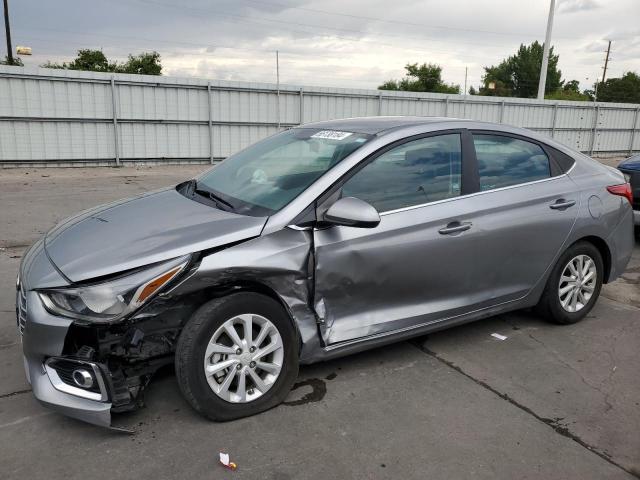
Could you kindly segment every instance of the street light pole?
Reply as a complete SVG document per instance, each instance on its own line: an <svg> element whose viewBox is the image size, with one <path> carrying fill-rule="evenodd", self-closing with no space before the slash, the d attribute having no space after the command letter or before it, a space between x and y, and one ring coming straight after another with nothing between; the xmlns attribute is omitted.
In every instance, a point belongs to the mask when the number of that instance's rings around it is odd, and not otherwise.
<svg viewBox="0 0 640 480"><path fill-rule="evenodd" d="M13 65L14 63L12 52L11 38L10 31L9 17L8 8L8 0L4 0L4 15L5 27L7 47L7 60L9 65Z"/></svg>
<svg viewBox="0 0 640 480"><path fill-rule="evenodd" d="M541 67L537 99L541 100L544 99L548 66L549 53L555 8L555 0L551 0L544 46L542 63Z"/></svg>
<svg viewBox="0 0 640 480"><path fill-rule="evenodd" d="M277 125L278 131L281 127L280 112L280 85L279 62L279 52L280 51L276 50L276 90L277 88L276 95L276 100L277 104L276 105Z"/></svg>

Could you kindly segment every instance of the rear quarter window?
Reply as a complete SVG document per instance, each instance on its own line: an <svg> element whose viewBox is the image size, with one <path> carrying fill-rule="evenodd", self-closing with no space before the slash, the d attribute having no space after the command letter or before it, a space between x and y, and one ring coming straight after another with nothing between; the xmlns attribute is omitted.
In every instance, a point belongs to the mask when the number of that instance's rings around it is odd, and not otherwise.
<svg viewBox="0 0 640 480"><path fill-rule="evenodd" d="M567 173L575 163L575 159L572 157L552 147L546 146L547 149L552 156L556 163L559 167L562 173Z"/></svg>

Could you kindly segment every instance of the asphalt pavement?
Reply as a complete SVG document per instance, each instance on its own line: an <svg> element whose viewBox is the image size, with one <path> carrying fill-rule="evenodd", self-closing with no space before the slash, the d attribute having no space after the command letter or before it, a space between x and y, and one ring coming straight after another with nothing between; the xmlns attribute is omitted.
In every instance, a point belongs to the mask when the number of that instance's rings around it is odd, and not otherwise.
<svg viewBox="0 0 640 480"><path fill-rule="evenodd" d="M605 287L596 307L582 323L569 326L552 325L528 312L511 313L330 362L303 367L296 386L284 404L260 415L227 423L212 423L198 416L181 397L171 368L159 373L146 392L146 407L136 412L114 416L114 423L132 430L133 434L120 433L85 424L48 411L34 400L24 376L14 310L15 274L24 249L61 219L87 207L190 179L202 166L107 169L25 169L0 171L0 479L209 479L233 478L288 479L379 479L625 479L640 478L640 254L640 244L636 245L633 258L623 278ZM227 451L239 468L231 472L218 464L219 451ZM504 341L492 336L492 332L507 337Z"/></svg>

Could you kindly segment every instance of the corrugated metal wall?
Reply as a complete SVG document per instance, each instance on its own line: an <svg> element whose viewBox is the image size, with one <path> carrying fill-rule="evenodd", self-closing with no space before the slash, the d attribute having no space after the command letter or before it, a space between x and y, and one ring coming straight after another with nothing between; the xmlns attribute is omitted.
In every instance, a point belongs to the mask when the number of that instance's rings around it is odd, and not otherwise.
<svg viewBox="0 0 640 480"><path fill-rule="evenodd" d="M511 124L539 131L569 146L594 155L625 154L640 150L640 105L577 102L543 101L524 99L332 88L283 86L277 91L275 85L239 82L84 72L0 66L0 166L87 164L109 165L130 162L211 162L223 158L255 141L289 126L326 119L379 115L416 115L457 117Z"/></svg>

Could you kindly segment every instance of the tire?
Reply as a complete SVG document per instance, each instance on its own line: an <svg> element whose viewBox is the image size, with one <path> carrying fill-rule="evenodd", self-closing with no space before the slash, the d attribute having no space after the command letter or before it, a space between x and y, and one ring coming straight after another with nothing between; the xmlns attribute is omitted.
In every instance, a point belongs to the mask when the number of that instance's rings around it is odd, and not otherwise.
<svg viewBox="0 0 640 480"><path fill-rule="evenodd" d="M573 324L583 319L590 312L598 298L602 286L604 267L602 257L598 249L592 243L582 241L574 244L562 254L550 275L540 300L536 308L537 312L544 318L552 322L560 324ZM575 311L571 311L573 301L568 302L567 307L563 306L562 300L566 300L568 293L561 299L561 276L565 273L572 274L568 263L576 261L579 257L583 257L584 265L588 263L585 259L591 259L595 268L595 281L588 284L586 288L594 288L585 304L585 297L588 293L584 289L583 292L582 301L577 301L575 305ZM569 283L563 280L563 289L571 284ZM571 285L577 285L572 281ZM573 292L575 288L568 291Z"/></svg>
<svg viewBox="0 0 640 480"><path fill-rule="evenodd" d="M227 421L249 416L265 411L281 403L289 392L298 375L298 338L290 318L278 302L266 296L254 293L240 292L212 300L201 306L192 316L181 333L176 349L175 366L178 385L184 397L196 411L212 421ZM261 325L259 330L255 330L256 324L252 326L252 342L259 340L258 336L268 323L269 336L250 352L245 343L241 344L244 349L239 349L224 327L235 321L236 339L247 340L244 336L246 329L239 317L268 322ZM278 344L273 326L277 331L283 347L248 364L250 357L266 350L264 346L271 347ZM262 370L259 365L277 367L278 359L281 363L280 371L267 390L263 391L269 379L274 377L273 371ZM230 362L234 364L212 375L205 374L205 363L208 369L215 369ZM215 351L224 348L236 349L236 353L220 354L207 354L215 346ZM259 388L252 375L264 376L264 381ZM227 379L231 379L225 392L224 386ZM245 383L240 383L243 375ZM239 387L245 385L245 390Z"/></svg>

